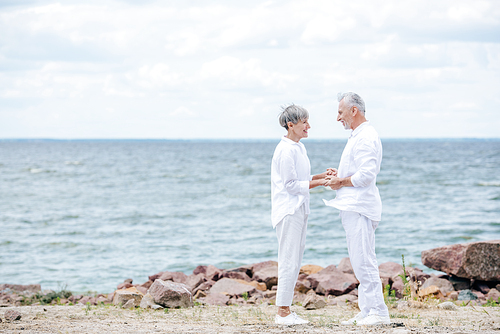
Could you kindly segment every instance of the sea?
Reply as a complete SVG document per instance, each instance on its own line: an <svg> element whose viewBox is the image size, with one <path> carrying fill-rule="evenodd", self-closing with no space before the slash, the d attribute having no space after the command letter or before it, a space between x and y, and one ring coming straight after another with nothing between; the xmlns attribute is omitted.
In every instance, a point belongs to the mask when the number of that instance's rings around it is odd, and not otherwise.
<svg viewBox="0 0 500 334"><path fill-rule="evenodd" d="M148 276L163 271L181 271L189 275L197 265L214 265L220 268L231 268L268 260L277 260L277 239L271 224L270 171L272 155L280 139L272 140L6 140L0 141L0 283L23 284L41 284L42 289L103 292L111 292L128 277L136 283L147 282ZM421 251L450 244L500 239L500 139L418 140L382 140L384 150L382 166L377 182L383 202L382 220L376 232L376 250L379 263L390 261L401 263L403 254L406 266L415 266L430 272L421 262ZM324 205L322 200L335 198L335 191L323 188L311 189L311 209L303 264L331 265L348 256L344 232L336 209ZM313 175L337 167L346 140L305 140Z"/></svg>

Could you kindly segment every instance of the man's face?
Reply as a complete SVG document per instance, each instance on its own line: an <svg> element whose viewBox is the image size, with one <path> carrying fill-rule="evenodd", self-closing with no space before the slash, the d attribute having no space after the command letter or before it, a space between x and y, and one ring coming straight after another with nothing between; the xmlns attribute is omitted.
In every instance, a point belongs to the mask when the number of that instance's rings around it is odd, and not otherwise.
<svg viewBox="0 0 500 334"><path fill-rule="evenodd" d="M342 99L339 103L338 110L338 114L337 121L341 122L346 130L350 130L351 129L352 119L352 115L350 111L347 107L345 103L345 99Z"/></svg>

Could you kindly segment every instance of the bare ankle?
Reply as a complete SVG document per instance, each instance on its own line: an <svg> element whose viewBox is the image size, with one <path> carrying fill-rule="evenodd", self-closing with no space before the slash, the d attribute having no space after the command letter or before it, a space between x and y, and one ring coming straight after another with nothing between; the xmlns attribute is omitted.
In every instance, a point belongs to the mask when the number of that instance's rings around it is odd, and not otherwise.
<svg viewBox="0 0 500 334"><path fill-rule="evenodd" d="M286 317L286 316L290 315L291 312L289 307L284 307L280 306L278 309L278 315L282 317Z"/></svg>

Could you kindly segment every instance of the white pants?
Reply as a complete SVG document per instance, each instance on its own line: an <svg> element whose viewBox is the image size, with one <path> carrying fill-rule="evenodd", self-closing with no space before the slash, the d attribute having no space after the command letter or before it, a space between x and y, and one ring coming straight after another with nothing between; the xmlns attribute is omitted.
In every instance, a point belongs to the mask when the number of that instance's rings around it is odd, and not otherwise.
<svg viewBox="0 0 500 334"><path fill-rule="evenodd" d="M387 307L384 302L381 283L375 251L375 233L378 223L367 218L367 217L355 212L341 211L342 224L346 232L346 236L349 256L353 269L354 273L360 284L358 288L358 304L363 317L373 314L377 314L380 316L389 316Z"/></svg>
<svg viewBox="0 0 500 334"><path fill-rule="evenodd" d="M308 215L305 212L305 205L303 205L292 215L288 215L276 226L276 230L278 242L278 287L276 301L276 306L291 306L294 294L294 290L300 269L305 246Z"/></svg>

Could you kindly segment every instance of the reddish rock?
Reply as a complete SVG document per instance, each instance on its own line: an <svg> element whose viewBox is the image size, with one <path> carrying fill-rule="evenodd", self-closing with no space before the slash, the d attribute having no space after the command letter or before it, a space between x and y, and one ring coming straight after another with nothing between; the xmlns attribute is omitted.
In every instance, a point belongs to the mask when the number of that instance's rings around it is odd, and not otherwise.
<svg viewBox="0 0 500 334"><path fill-rule="evenodd" d="M229 296L226 295L221 293L211 293L206 297L204 298L204 302L210 305L218 305L222 306L227 305L230 299Z"/></svg>
<svg viewBox="0 0 500 334"><path fill-rule="evenodd" d="M195 275L200 274L205 274L207 269L207 266L203 265L199 265L201 266L197 266L193 271L194 276Z"/></svg>
<svg viewBox="0 0 500 334"><path fill-rule="evenodd" d="M393 281L391 288L391 289L395 291L395 296L398 298L402 298L403 296L404 288L404 284L401 277L400 276L396 276Z"/></svg>
<svg viewBox="0 0 500 334"><path fill-rule="evenodd" d="M486 281L500 281L500 240L492 240L494 241L476 242L451 245L427 250L422 252L422 263L428 267L460 277L471 279Z"/></svg>
<svg viewBox="0 0 500 334"><path fill-rule="evenodd" d="M118 285L117 288L118 290L122 289L126 289L135 286L130 283L122 283Z"/></svg>
<svg viewBox="0 0 500 334"><path fill-rule="evenodd" d="M207 280L210 280L217 281L222 278L222 272L224 271L212 265L208 265L206 269L206 273L205 273Z"/></svg>
<svg viewBox="0 0 500 334"><path fill-rule="evenodd" d="M352 274L354 274L353 268L349 257L344 257L346 258L342 258L338 266L336 267L340 270L345 273Z"/></svg>
<svg viewBox="0 0 500 334"><path fill-rule="evenodd" d="M148 291L148 289L140 285L138 285L134 287L143 295L146 295Z"/></svg>
<svg viewBox="0 0 500 334"><path fill-rule="evenodd" d="M474 288L478 290L484 294L486 295L489 291L490 289L488 285L483 282L477 282L474 284Z"/></svg>
<svg viewBox="0 0 500 334"><path fill-rule="evenodd" d="M496 302L499 302L500 300L500 292L495 288L493 288L489 290L486 296L487 301L488 300L492 300Z"/></svg>
<svg viewBox="0 0 500 334"><path fill-rule="evenodd" d="M193 306L192 295L188 288L185 284L168 281L164 281L160 279L156 279L152 285L149 290L149 294L153 297L154 302L164 307L172 308L181 307L189 307Z"/></svg>
<svg viewBox="0 0 500 334"><path fill-rule="evenodd" d="M23 294L32 293L36 293L41 291L41 285L39 284L24 285L8 284L0 284L0 293L7 293L14 292Z"/></svg>
<svg viewBox="0 0 500 334"><path fill-rule="evenodd" d="M185 283L189 288L192 292L193 291L203 283L206 281L205 275L201 273L197 274L193 274L188 276L185 282Z"/></svg>
<svg viewBox="0 0 500 334"><path fill-rule="evenodd" d="M208 291L215 283L216 282L209 280L211 281L207 281L201 284L191 292L194 294L197 294L198 291Z"/></svg>
<svg viewBox="0 0 500 334"><path fill-rule="evenodd" d="M266 284L268 290L269 289L270 289L278 284L278 267L273 265L262 267L257 271L254 271L253 275L253 279Z"/></svg>
<svg viewBox="0 0 500 334"><path fill-rule="evenodd" d="M157 279L160 278L163 273L164 272L159 272L159 273L149 276L148 279L153 282Z"/></svg>
<svg viewBox="0 0 500 334"><path fill-rule="evenodd" d="M140 285L140 286L145 288L147 289L151 288L150 287L153 283L153 281L152 280L148 280L148 281Z"/></svg>
<svg viewBox="0 0 500 334"><path fill-rule="evenodd" d="M133 283L133 279L129 278L130 279L126 279L125 278L124 283L126 283L132 284Z"/></svg>
<svg viewBox="0 0 500 334"><path fill-rule="evenodd" d="M227 294L229 296L243 296L244 293L246 293L250 296L257 292L256 288L248 284L244 284L232 279L227 278L223 278L214 284L210 290L210 294L217 293Z"/></svg>
<svg viewBox="0 0 500 334"><path fill-rule="evenodd" d="M313 265L309 264L301 267L299 273L302 274L308 275L315 274L325 268L322 267L317 265Z"/></svg>
<svg viewBox="0 0 500 334"><path fill-rule="evenodd" d="M379 269L380 277L387 277L387 276L391 278L391 280L396 276L403 273L403 268L401 264L394 262L386 262L379 265Z"/></svg>
<svg viewBox="0 0 500 334"><path fill-rule="evenodd" d="M82 298L78 300L78 303L81 304L86 305L88 301L90 304L90 302L92 298L93 297L87 296L83 296ZM122 291L126 291L124 290L119 290Z"/></svg>
<svg viewBox="0 0 500 334"><path fill-rule="evenodd" d="M356 288L359 284L357 280L354 275L345 273L336 268L334 265L331 265L317 273L309 276L308 279L311 283L311 287L315 287L315 291L319 294L326 295L333 295L337 296L345 294Z"/></svg>
<svg viewBox="0 0 500 334"><path fill-rule="evenodd" d="M243 272L233 271L225 271L223 272L222 273L222 278L240 279L243 280L247 281L251 281L251 279L247 274Z"/></svg>
<svg viewBox="0 0 500 334"><path fill-rule="evenodd" d="M253 274L265 268L272 267L278 267L278 263L275 261L265 261L263 262L262 262L251 265Z"/></svg>
<svg viewBox="0 0 500 334"><path fill-rule="evenodd" d="M306 294L306 297L303 302L303 307L309 310L320 309L326 306L326 303L324 297L321 297L315 294L313 290L310 291L310 292Z"/></svg>
<svg viewBox="0 0 500 334"><path fill-rule="evenodd" d="M166 271L162 273L162 275L158 278L161 279L163 281L172 281L178 283L185 283L187 279L187 275L181 272L172 272Z"/></svg>
<svg viewBox="0 0 500 334"><path fill-rule="evenodd" d="M425 289L431 286L437 286L440 290L442 294L446 296L447 295L451 292L454 291L453 285L447 280L442 278L438 278L437 276L432 276L428 279L427 279L421 287L421 289Z"/></svg>
<svg viewBox="0 0 500 334"><path fill-rule="evenodd" d="M357 302L358 300L357 296L346 294L347 295L343 295L336 297L328 303L331 305L343 305Z"/></svg>
<svg viewBox="0 0 500 334"><path fill-rule="evenodd" d="M14 310L9 310L5 312L4 317L7 321L16 321L21 319L22 315L18 312Z"/></svg>
<svg viewBox="0 0 500 334"><path fill-rule="evenodd" d="M225 270L225 272L240 272L245 274L249 277L251 278L253 274L252 267L253 269L253 265L246 265L239 267Z"/></svg>
<svg viewBox="0 0 500 334"><path fill-rule="evenodd" d="M295 289L293 289L297 292L304 293L304 294L311 290L311 283L307 280L299 280L296 282Z"/></svg>
<svg viewBox="0 0 500 334"><path fill-rule="evenodd" d="M133 288L126 289L116 290L113 297L113 304L116 305L123 306L127 305L127 308L132 307L139 306L142 298L142 295L136 288L132 287Z"/></svg>

